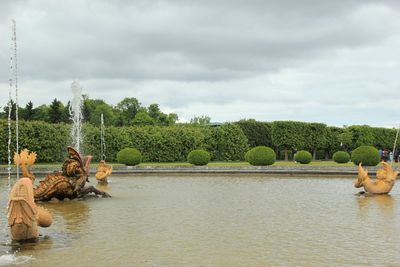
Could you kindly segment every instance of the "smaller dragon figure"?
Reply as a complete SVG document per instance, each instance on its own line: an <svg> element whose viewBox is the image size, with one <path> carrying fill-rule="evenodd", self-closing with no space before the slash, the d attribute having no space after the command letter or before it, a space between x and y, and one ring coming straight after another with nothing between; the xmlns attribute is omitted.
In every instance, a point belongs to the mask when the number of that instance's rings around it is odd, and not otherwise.
<svg viewBox="0 0 400 267"><path fill-rule="evenodd" d="M51 214L44 208L36 205L34 201L34 197L32 179L25 177L18 180L14 185L10 193L8 206L7 208L8 212L7 217L11 232L12 240L17 241L34 241L39 237L38 226L45 227L49 227L52 223L53 219Z"/></svg>
<svg viewBox="0 0 400 267"><path fill-rule="evenodd" d="M396 178L399 172L393 170L389 164L385 162L382 162L383 168L378 170L376 174L376 179L372 180L368 175L368 171L362 167L362 162L358 166L358 176L354 184L356 188L364 187L364 189L367 193L376 194L385 194L389 193L395 184Z"/></svg>
<svg viewBox="0 0 400 267"><path fill-rule="evenodd" d="M107 165L105 161L106 160L101 160L99 163L97 171L95 175L96 178L99 184L106 184L108 183L107 178L112 172L113 169L111 165Z"/></svg>
<svg viewBox="0 0 400 267"><path fill-rule="evenodd" d="M79 198L91 193L105 197L111 197L108 193L97 189L93 186L85 186L85 184L88 180L89 172L89 168L92 156L86 156L83 160L80 154L72 147L68 147L67 149L69 157L64 163L62 167L62 172L55 172L46 176L44 180L40 181L39 185L33 189L35 201L48 201L54 198L61 200L67 198L72 199ZM31 153L27 150L23 150L19 155L17 153L14 157L14 162L20 165L24 177L28 177L34 182L35 176L29 171L28 167L33 165L36 158L36 153Z"/></svg>

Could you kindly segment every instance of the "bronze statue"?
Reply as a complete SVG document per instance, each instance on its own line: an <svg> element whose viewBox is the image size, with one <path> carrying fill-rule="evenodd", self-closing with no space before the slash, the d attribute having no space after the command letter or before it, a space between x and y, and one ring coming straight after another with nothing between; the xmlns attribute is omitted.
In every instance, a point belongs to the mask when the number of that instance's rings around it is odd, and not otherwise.
<svg viewBox="0 0 400 267"><path fill-rule="evenodd" d="M393 170L389 164L385 162L382 162L383 168L378 170L376 174L376 179L372 180L368 175L368 171L362 167L362 162L358 166L358 175L357 179L353 185L357 188L364 187L364 189L367 193L376 194L386 194L390 192L394 185L397 176L399 172Z"/></svg>
<svg viewBox="0 0 400 267"><path fill-rule="evenodd" d="M92 156L86 156L83 160L78 152L71 147L67 148L69 156L62 166L62 172L55 172L46 176L33 191L35 201L48 201L54 198L61 200L66 198L73 199L78 198L91 193L105 197L109 197L111 196L107 193L97 189L93 186L89 186L85 187L85 183L88 181L89 171L89 167ZM28 177L34 180L35 178L33 174L28 170L27 166L32 166L37 155L33 152L31 157L28 150L23 150L20 155L16 154L14 157L14 161L19 163L24 177Z"/></svg>
<svg viewBox="0 0 400 267"><path fill-rule="evenodd" d="M112 170L113 170L111 165L107 165L105 161L106 160L101 160L99 163L97 171L95 175L96 178L99 184L106 184L108 183L107 178L112 172Z"/></svg>
<svg viewBox="0 0 400 267"><path fill-rule="evenodd" d="M10 226L11 232L12 240L17 241L24 241L35 240L39 237L38 226L47 227L51 225L53 220L51 215L45 208L35 205L34 198L32 181L29 177L25 177L18 180L14 185L9 195L8 212L7 216L8 220L8 225Z"/></svg>

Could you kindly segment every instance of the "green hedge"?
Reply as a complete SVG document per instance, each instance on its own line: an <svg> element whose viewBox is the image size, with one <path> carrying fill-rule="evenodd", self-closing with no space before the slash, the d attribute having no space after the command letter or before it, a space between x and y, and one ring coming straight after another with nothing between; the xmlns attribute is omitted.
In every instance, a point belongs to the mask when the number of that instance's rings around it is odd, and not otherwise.
<svg viewBox="0 0 400 267"><path fill-rule="evenodd" d="M135 127L109 127L105 128L106 156L107 162L116 162L118 152L127 147L135 147L142 152L143 161L150 162L168 162L185 161L189 152L196 149L203 148L210 152L212 160L224 161L243 160L243 155L248 149L247 139L239 126L232 124L225 124L219 127L197 127L182 125L165 127L157 126ZM62 162L67 156L66 147L71 144L70 131L72 126L68 124L51 124L37 121L31 122L20 121L20 148L26 148L32 151L36 151L38 155L37 162ZM83 129L83 137L82 154L92 154L95 162L101 159L100 151L100 129L90 124L84 124ZM7 121L0 119L0 137L4 140L0 144L0 159L3 164L7 164L7 151L8 129ZM15 130L13 121L13 128L12 151L15 151Z"/></svg>
<svg viewBox="0 0 400 267"><path fill-rule="evenodd" d="M207 165L209 162L211 157L209 153L206 151L201 149L197 149L190 152L187 157L187 161L192 164L201 166L203 165Z"/></svg>
<svg viewBox="0 0 400 267"><path fill-rule="evenodd" d="M274 151L271 148L263 146L257 146L248 151L245 155L246 160L252 165L260 166L273 165L276 160L276 155Z"/></svg>
<svg viewBox="0 0 400 267"><path fill-rule="evenodd" d="M140 163L142 159L142 155L141 155L140 151L134 148L125 148L123 149L117 153L117 162L121 164L126 164L124 165L132 166L136 165Z"/></svg>
<svg viewBox="0 0 400 267"><path fill-rule="evenodd" d="M350 156L347 152L343 151L338 151L333 154L333 160L337 163L345 163L349 162L350 158Z"/></svg>
<svg viewBox="0 0 400 267"><path fill-rule="evenodd" d="M299 151L296 153L294 158L296 162L298 162L302 164L309 164L311 162L312 158L312 156L310 152L303 150L301 151Z"/></svg>
<svg viewBox="0 0 400 267"><path fill-rule="evenodd" d="M371 146L360 146L354 150L351 154L351 161L357 166L360 162L361 163L365 166L376 166L380 161L380 157L379 152L375 147Z"/></svg>

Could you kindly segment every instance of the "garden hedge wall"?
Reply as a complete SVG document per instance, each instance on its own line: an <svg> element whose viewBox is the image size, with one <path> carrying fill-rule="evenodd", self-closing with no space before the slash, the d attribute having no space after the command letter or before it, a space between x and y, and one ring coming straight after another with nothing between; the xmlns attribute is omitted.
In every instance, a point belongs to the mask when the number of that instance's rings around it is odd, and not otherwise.
<svg viewBox="0 0 400 267"><path fill-rule="evenodd" d="M225 124L219 127L195 127L186 125L165 127L159 126L131 127L109 127L105 129L106 151L106 161L115 162L117 152L126 147L135 147L142 153L144 162L164 162L185 161L189 152L195 149L204 149L210 152L212 160L222 161L243 160L243 155L248 149L247 139L240 127L233 124ZM66 148L71 143L70 134L71 125L63 124L52 124L36 121L32 122L20 121L19 132L19 138L20 148L25 148L38 153L37 162L62 162L67 155ZM90 124L84 124L83 129L83 142L82 149L83 153L93 155L95 161L100 160L100 129ZM7 163L7 151L8 129L7 121L0 119L0 138L4 141L0 143L0 159L3 164ZM12 131L12 151L15 151L15 122L13 122Z"/></svg>

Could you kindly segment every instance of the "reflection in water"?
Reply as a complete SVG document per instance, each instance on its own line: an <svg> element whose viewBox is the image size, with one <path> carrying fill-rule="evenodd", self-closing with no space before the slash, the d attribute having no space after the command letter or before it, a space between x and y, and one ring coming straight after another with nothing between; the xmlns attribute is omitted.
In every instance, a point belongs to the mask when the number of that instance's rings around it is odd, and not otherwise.
<svg viewBox="0 0 400 267"><path fill-rule="evenodd" d="M392 217L395 210L395 206L396 202L394 198L390 195L386 194L378 195L369 194L365 194L357 197L357 202L362 216L366 216L366 215L370 210L375 213L375 210L379 210L380 215L387 218L391 218Z"/></svg>
<svg viewBox="0 0 400 267"><path fill-rule="evenodd" d="M75 199L76 200L53 201L55 202L41 203L41 204L52 213L54 218L55 223L63 223L68 230L75 231L82 231L81 228L85 226L87 221L90 216L90 209L88 204L85 199L81 200L82 199Z"/></svg>

